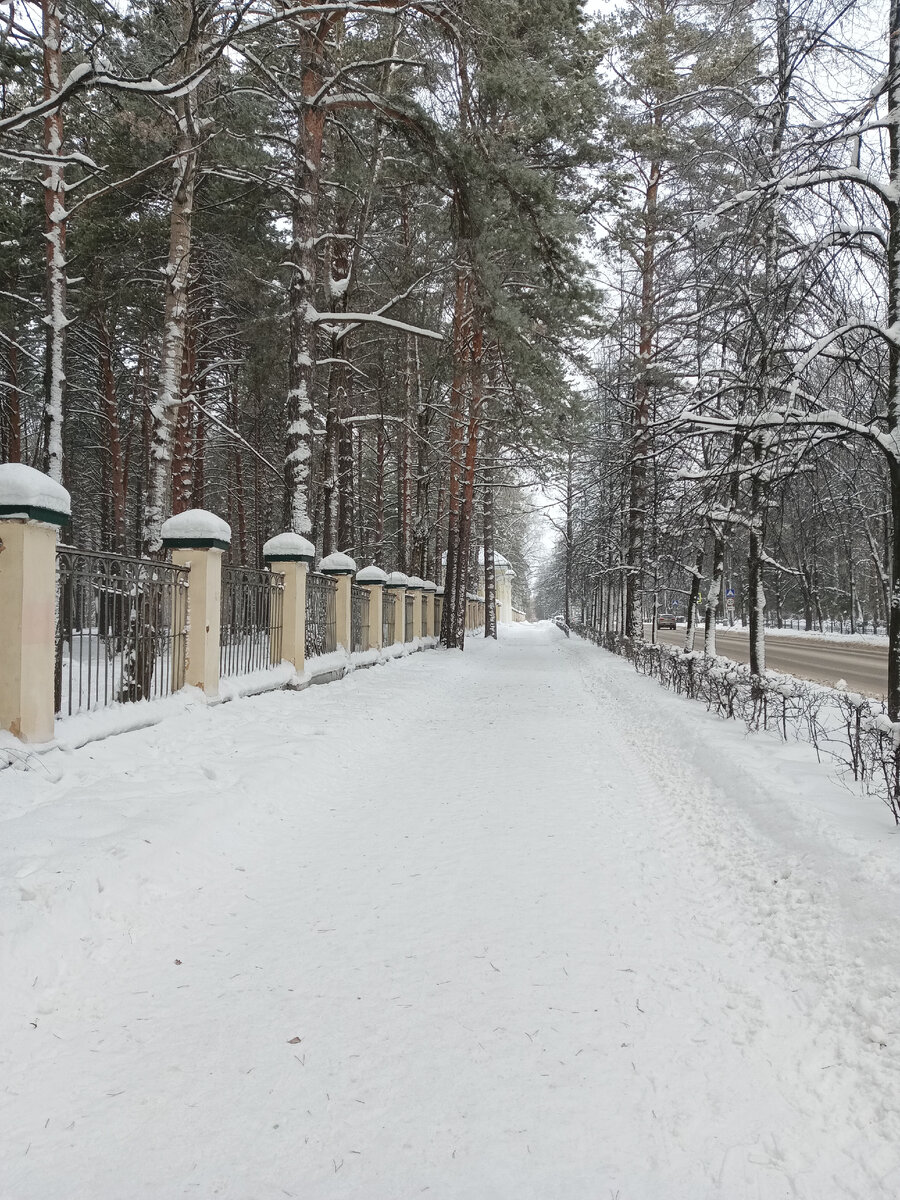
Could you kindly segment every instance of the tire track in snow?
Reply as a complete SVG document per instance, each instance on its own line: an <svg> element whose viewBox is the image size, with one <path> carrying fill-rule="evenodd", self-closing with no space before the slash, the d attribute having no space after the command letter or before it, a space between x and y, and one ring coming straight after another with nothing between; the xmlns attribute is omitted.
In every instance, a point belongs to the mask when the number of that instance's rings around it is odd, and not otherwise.
<svg viewBox="0 0 900 1200"><path fill-rule="evenodd" d="M703 739L702 723L707 717L700 707L661 692L656 682L638 677L630 666L580 641L565 648L597 706L598 721L608 736L629 745L633 768L656 785L640 788L640 797L658 834L657 848L690 874L711 938L728 945L736 958L748 957L761 974L759 1022L747 1032L776 1062L779 1079L787 1091L799 1080L809 1095L794 1098L845 1159L830 1180L834 1196L896 1196L900 1187L895 1131L900 1107L900 1073L895 1030L896 963L883 927L883 906L873 912L868 947L848 943L844 915L835 902L834 888L796 851L765 840L732 805L724 805L721 791L690 754ZM796 1194L813 1197L802 1145L784 1148L794 1165ZM741 777L741 768L728 763L739 791L755 788L755 781ZM678 736L692 721L694 742L687 749ZM748 998L737 993L734 1002L740 1006Z"/></svg>

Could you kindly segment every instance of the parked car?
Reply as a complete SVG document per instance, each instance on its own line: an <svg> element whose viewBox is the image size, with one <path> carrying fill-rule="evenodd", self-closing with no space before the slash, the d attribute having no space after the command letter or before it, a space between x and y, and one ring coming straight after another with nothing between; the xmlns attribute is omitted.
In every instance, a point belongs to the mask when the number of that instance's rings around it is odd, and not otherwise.
<svg viewBox="0 0 900 1200"><path fill-rule="evenodd" d="M675 615L670 613L663 613L658 615L657 626L659 630L668 629L675 630L677 627L677 620Z"/></svg>

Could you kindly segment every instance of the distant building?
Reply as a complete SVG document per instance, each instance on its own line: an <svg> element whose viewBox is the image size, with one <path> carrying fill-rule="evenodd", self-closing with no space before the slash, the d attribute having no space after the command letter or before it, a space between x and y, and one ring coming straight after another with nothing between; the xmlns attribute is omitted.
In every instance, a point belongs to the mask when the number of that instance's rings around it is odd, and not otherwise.
<svg viewBox="0 0 900 1200"><path fill-rule="evenodd" d="M494 551L495 598L497 609L497 619L501 622L512 623L515 619L512 602L512 582L516 574L508 560L501 554ZM478 573L477 592L480 598L485 598L485 592L484 549L480 548L478 559Z"/></svg>
<svg viewBox="0 0 900 1200"><path fill-rule="evenodd" d="M508 623L525 620L524 611L514 609L512 602L512 582L517 576L510 563L503 555L495 551L494 556L495 572L495 598L498 621ZM484 551L482 546L479 550L476 582L476 591L479 598L485 600L485 590ZM442 564L446 571L447 552L442 555Z"/></svg>

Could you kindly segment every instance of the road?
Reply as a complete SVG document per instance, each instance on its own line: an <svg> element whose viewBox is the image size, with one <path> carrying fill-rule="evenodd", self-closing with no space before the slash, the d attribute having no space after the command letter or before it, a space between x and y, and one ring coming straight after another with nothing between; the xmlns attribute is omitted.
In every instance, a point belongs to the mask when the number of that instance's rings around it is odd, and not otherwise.
<svg viewBox="0 0 900 1200"><path fill-rule="evenodd" d="M883 699L887 685L887 645L881 646L835 640L778 636L766 640L766 661L769 668L816 682L833 686L840 679L845 680L849 690ZM749 641L747 631L738 629L726 631L719 629L716 638L718 652L735 661L749 662ZM676 631L659 631L659 640L671 645L683 646L685 633L683 625ZM703 645L701 631L699 644Z"/></svg>

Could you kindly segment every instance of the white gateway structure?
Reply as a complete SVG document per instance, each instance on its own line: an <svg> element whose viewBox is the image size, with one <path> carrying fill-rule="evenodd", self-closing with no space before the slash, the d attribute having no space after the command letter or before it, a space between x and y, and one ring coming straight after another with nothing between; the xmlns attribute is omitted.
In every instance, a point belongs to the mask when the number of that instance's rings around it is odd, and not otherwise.
<svg viewBox="0 0 900 1200"><path fill-rule="evenodd" d="M499 622L512 623L515 619L512 603L512 582L516 574L508 560L498 552L494 552L495 598L497 609L497 618ZM485 595L484 551L482 547L479 551L478 564L478 583L477 588L479 597L483 599Z"/></svg>

